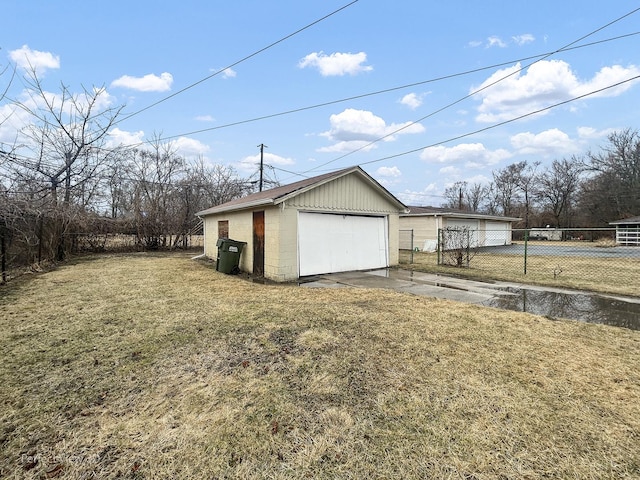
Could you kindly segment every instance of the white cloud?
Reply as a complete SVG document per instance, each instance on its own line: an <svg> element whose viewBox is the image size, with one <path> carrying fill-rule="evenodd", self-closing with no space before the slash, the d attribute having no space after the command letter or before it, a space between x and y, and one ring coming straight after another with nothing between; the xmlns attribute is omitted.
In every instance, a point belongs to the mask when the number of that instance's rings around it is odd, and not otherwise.
<svg viewBox="0 0 640 480"><path fill-rule="evenodd" d="M205 155L210 149L209 146L197 140L186 137L179 137L178 139L171 142L172 147L174 148L178 154L186 157L199 156Z"/></svg>
<svg viewBox="0 0 640 480"><path fill-rule="evenodd" d="M476 48L482 45L483 43L482 41L474 40L469 42L468 41L468 45L472 48Z"/></svg>
<svg viewBox="0 0 640 480"><path fill-rule="evenodd" d="M38 74L42 75L48 69L60 69L60 57L49 52L44 52L30 49L28 45L24 45L20 48L9 52L9 56L12 61L16 63L18 67L26 70L35 69Z"/></svg>
<svg viewBox="0 0 640 480"><path fill-rule="evenodd" d="M199 115L201 116L197 116L194 118L198 121L205 122L213 122L215 119L210 115Z"/></svg>
<svg viewBox="0 0 640 480"><path fill-rule="evenodd" d="M238 163L238 169L247 172L254 173L259 169L260 161L260 155L258 152L257 154L245 157ZM263 161L265 165L272 165L289 166L295 164L295 160L293 159L284 157L265 151L263 154Z"/></svg>
<svg viewBox="0 0 640 480"><path fill-rule="evenodd" d="M517 35L512 37L513 41L518 45L524 45L528 43L531 43L535 41L535 37L533 35L529 34L523 34L521 35Z"/></svg>
<svg viewBox="0 0 640 480"><path fill-rule="evenodd" d="M394 167L381 167L376 170L376 175L383 177L388 177L395 178L399 177L403 174L397 166L392 166Z"/></svg>
<svg viewBox="0 0 640 480"><path fill-rule="evenodd" d="M601 130L597 130L591 127L578 127L577 129L578 135L580 139L589 140L597 140L602 139L608 137L612 133L616 131L616 129L612 128Z"/></svg>
<svg viewBox="0 0 640 480"><path fill-rule="evenodd" d="M222 74L223 78L227 79L230 78L234 78L237 76L237 72L230 68L226 68L223 72Z"/></svg>
<svg viewBox="0 0 640 480"><path fill-rule="evenodd" d="M421 160L431 163L465 163L466 168L477 168L481 166L491 166L511 157L511 153L504 149L490 150L480 143L474 143L470 144L461 144L451 147L437 146L424 149L420 155Z"/></svg>
<svg viewBox="0 0 640 480"><path fill-rule="evenodd" d="M491 36L487 38L486 48L497 47L504 48L508 45L499 37L497 36Z"/></svg>
<svg viewBox="0 0 640 480"><path fill-rule="evenodd" d="M410 93L402 97L403 98L399 102L404 105L405 105L414 110L422 105L425 94Z"/></svg>
<svg viewBox="0 0 640 480"><path fill-rule="evenodd" d="M584 83L579 84L572 93L576 96L587 94L593 91L607 87L632 77L640 75L640 68L631 64L627 69L619 65L614 65L610 67L604 67L590 80ZM617 96L630 89L632 85L638 83L638 79L601 92L591 95L594 97L612 97Z"/></svg>
<svg viewBox="0 0 640 480"><path fill-rule="evenodd" d="M451 165L441 168L439 171L440 174L451 176L457 176L463 171L459 168Z"/></svg>
<svg viewBox="0 0 640 480"><path fill-rule="evenodd" d="M327 55L322 52L314 52L304 57L298 64L298 68L303 68L310 67L318 69L322 76L342 76L347 74L352 75L373 70L373 66L363 65L366 61L367 57L366 53L360 52L355 54L349 53L334 53Z"/></svg>
<svg viewBox="0 0 640 480"><path fill-rule="evenodd" d="M63 99L62 94L49 92L45 90L38 94L28 89L24 89L17 96L16 100L23 107L19 107L13 103L0 105L0 142L8 144L21 144L25 146L31 145L32 140L25 135L24 129L38 120L30 112L36 112L49 109L60 113L62 122L64 122L67 128L80 128L82 126L70 124L78 110L87 111L90 100L92 103L91 108L94 116L112 105L114 98L107 93L105 89L96 89L92 92L71 93L67 98Z"/></svg>
<svg viewBox="0 0 640 480"><path fill-rule="evenodd" d="M414 134L424 132L424 127L418 123L407 122L400 124L387 124L382 118L375 115L370 111L350 109L346 109L342 113L330 115L331 130L319 134L337 143L331 147L325 147L319 151L328 152L345 151L363 147L369 143L384 138L385 142L394 141L400 134ZM373 148L372 144L367 149Z"/></svg>
<svg viewBox="0 0 640 480"><path fill-rule="evenodd" d="M523 72L519 63L511 67L497 71L478 87L471 88L471 92L480 91L475 96L482 100L476 119L479 122L493 123L512 119L569 99L579 96L640 74L640 69L633 65L627 68L616 66L603 68L590 80L582 83L572 71L569 64L563 61L554 60L537 62ZM592 96L616 96L632 87L631 82ZM544 115L549 111L538 114Z"/></svg>
<svg viewBox="0 0 640 480"><path fill-rule="evenodd" d="M350 152L356 150L361 150L367 152L373 150L377 146L367 141L341 141L333 144L329 146L323 147L316 149L317 152L324 153L343 153Z"/></svg>
<svg viewBox="0 0 640 480"><path fill-rule="evenodd" d="M558 129L553 128L542 132L538 134L533 134L529 132L525 132L517 134L511 137L510 142L518 154L525 155L537 155L550 156L567 154L579 151L578 145L565 133Z"/></svg>
<svg viewBox="0 0 640 480"><path fill-rule="evenodd" d="M404 192L396 193L395 196L406 205L431 205L440 204L442 200L442 195L439 184L431 183L421 190L417 191L405 190Z"/></svg>
<svg viewBox="0 0 640 480"><path fill-rule="evenodd" d="M28 123L31 118L27 111L12 104L0 105L0 128L0 142L8 145L19 144L25 141L21 137L20 132Z"/></svg>
<svg viewBox="0 0 640 480"><path fill-rule="evenodd" d="M149 74L142 77L134 77L127 75L125 75L115 80L111 83L111 87L118 87L130 89L143 92L164 92L170 90L174 79L170 73L164 72L159 77L154 74Z"/></svg>
<svg viewBox="0 0 640 480"><path fill-rule="evenodd" d="M144 142L144 131L130 132L121 130L117 127L108 132L109 140L107 143L109 148L113 148L120 145L128 146L140 144Z"/></svg>

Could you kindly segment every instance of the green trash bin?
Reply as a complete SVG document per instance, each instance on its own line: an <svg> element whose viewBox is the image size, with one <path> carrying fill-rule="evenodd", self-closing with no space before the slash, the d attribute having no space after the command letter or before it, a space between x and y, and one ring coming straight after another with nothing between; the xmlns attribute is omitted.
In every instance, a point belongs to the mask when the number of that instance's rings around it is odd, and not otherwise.
<svg viewBox="0 0 640 480"><path fill-rule="evenodd" d="M225 238L219 238L217 244L218 252L216 266L216 270L228 274L237 274L239 271L239 264L240 256L244 247L248 243Z"/></svg>

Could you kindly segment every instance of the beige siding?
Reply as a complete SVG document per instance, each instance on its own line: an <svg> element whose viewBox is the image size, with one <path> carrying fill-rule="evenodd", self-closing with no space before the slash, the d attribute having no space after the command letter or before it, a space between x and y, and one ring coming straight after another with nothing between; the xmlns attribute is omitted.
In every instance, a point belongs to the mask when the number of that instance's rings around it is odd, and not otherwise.
<svg viewBox="0 0 640 480"><path fill-rule="evenodd" d="M266 208L209 215L204 218L205 236L205 255L213 259L217 259L217 249L216 245L219 220L229 220L229 238L234 240L248 242L241 256L240 267L243 271L253 272L253 211L265 210L265 277L279 282L296 280L299 274L298 255L298 211L311 211L333 213L345 213L387 216L388 222L389 265L397 265L399 260L399 225L398 206L356 175L347 175L294 197L279 205Z"/></svg>
<svg viewBox="0 0 640 480"><path fill-rule="evenodd" d="M389 243L389 266L395 266L399 264L399 215L397 212L388 215Z"/></svg>
<svg viewBox="0 0 640 480"><path fill-rule="evenodd" d="M215 260L217 257L217 250L216 243L218 239L218 220L229 220L229 238L238 241L248 242L240 256L240 268L245 271L251 272L253 267L253 247L252 243L253 233L253 221L252 212L248 211L242 211L240 212L232 212L215 215L211 215L204 218L205 240L205 255Z"/></svg>
<svg viewBox="0 0 640 480"><path fill-rule="evenodd" d="M355 175L349 175L340 178L301 194L287 201L288 205L302 209L358 213L398 213L398 207L391 202L359 177Z"/></svg>
<svg viewBox="0 0 640 480"><path fill-rule="evenodd" d="M441 228L442 217L426 216L401 216L399 221L400 226L400 230L413 230L414 249L416 247L422 250L426 240L434 241L438 241L438 229Z"/></svg>

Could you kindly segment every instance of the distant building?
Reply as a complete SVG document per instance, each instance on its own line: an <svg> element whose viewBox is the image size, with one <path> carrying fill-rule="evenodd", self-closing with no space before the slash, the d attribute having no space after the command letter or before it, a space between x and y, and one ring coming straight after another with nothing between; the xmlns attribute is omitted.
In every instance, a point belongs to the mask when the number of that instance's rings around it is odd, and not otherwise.
<svg viewBox="0 0 640 480"><path fill-rule="evenodd" d="M436 207L410 206L408 212L400 214L400 230L413 230L413 248L423 251L435 251L438 243L438 231L445 228L466 229L474 236L471 240L471 245L485 247L507 245L512 244L512 223L522 220L519 218L482 214L447 208ZM403 244L400 248L408 248Z"/></svg>
<svg viewBox="0 0 640 480"><path fill-rule="evenodd" d="M528 238L531 240L542 240L561 241L563 238L563 230L548 226L544 228L532 228L529 232Z"/></svg>
<svg viewBox="0 0 640 480"><path fill-rule="evenodd" d="M608 223L616 227L616 243L625 246L640 246L640 216L638 216L629 218Z"/></svg>

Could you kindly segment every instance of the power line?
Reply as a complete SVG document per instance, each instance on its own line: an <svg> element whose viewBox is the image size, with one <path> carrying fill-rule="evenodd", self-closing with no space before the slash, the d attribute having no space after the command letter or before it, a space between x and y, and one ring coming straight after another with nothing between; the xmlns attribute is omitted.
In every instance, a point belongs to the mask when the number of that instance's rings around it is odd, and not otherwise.
<svg viewBox="0 0 640 480"><path fill-rule="evenodd" d="M552 52L547 53L540 58L478 89L428 114L366 144L345 154L331 160L306 171L305 173L312 171L335 162L364 149L396 134L406 129L459 103L517 74L537 63L553 55L561 52L573 46L579 42L595 34L637 12L640 11L639 7L617 18L560 48Z"/></svg>
<svg viewBox="0 0 640 480"><path fill-rule="evenodd" d="M349 3L314 21L297 30L262 48L221 69L167 96L162 99L147 106L126 116L117 123L120 123L174 97L218 75L226 70L230 69L252 58L277 45L314 26L358 2L360 0L354 0Z"/></svg>
<svg viewBox="0 0 640 480"><path fill-rule="evenodd" d="M545 58L555 53L566 52L640 35L640 31L634 32L576 46L562 48L552 52L543 53L477 68L402 85L348 97L284 111L229 123L213 127L157 138L160 142L178 138L254 122L301 112L382 94L463 76L512 64L539 58ZM109 149L93 147L97 150L112 153L119 149L133 149L149 143L145 141L125 146L120 146ZM343 158L360 150L356 150L310 170L311 171ZM413 122L414 124L449 107L445 106L441 109ZM281 170L289 174L306 177L303 173ZM12 156L32 160L28 157L14 154ZM0 152L0 153L8 156L8 152ZM387 138L383 137L371 143Z"/></svg>
<svg viewBox="0 0 640 480"><path fill-rule="evenodd" d="M552 54L571 51L617 40L633 36L640 35L640 31L630 33L569 48L563 48L552 52L548 52L499 63L487 66L446 75L371 92L301 107L238 121L216 126L163 137L159 140L168 140L217 130L287 115L324 107L346 102L383 94L436 82L447 80L472 74L542 57L546 58ZM144 143L136 144L141 145Z"/></svg>
<svg viewBox="0 0 640 480"><path fill-rule="evenodd" d="M537 110L526 113L510 119L470 132L463 134L441 141L400 153L365 162L358 164L361 166L379 162L399 157L418 152L425 149L452 142L508 124L552 109L596 94L636 80L640 80L640 75L638 75L610 85L572 98Z"/></svg>
<svg viewBox="0 0 640 480"><path fill-rule="evenodd" d="M431 148L440 145L449 143L493 129L552 109L602 92L622 85L636 80L640 80L640 75L627 79L607 86L572 98L540 109L535 110L501 122L479 129L436 142L403 152L364 162L357 164L360 166L376 163L396 158L418 152L427 148ZM301 173L292 172L282 169L278 169L285 172L309 178L305 175L309 171ZM326 170L329 171L336 171L334 170Z"/></svg>

